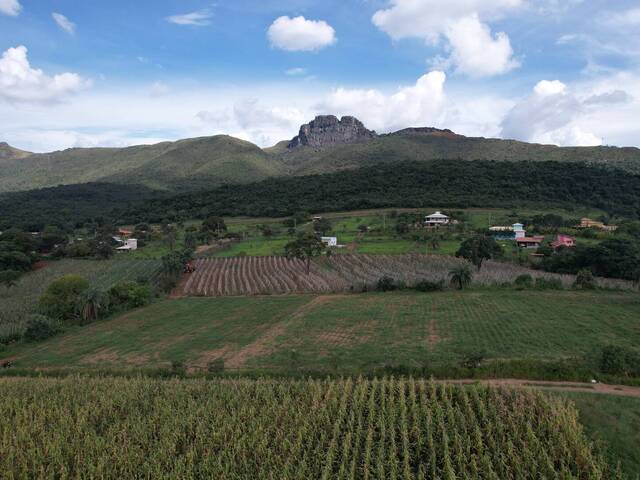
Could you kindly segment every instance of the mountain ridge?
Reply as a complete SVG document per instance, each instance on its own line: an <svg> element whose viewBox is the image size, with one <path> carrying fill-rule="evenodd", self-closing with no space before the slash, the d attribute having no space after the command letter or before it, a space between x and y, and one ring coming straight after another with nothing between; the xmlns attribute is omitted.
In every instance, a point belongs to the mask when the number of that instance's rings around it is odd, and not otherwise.
<svg viewBox="0 0 640 480"><path fill-rule="evenodd" d="M93 182L106 182L129 185L139 184L151 189L184 192L211 188L225 184L242 184L274 177L328 173L377 165L409 161L448 160L545 161L574 162L611 167L640 175L640 149L633 147L563 147L523 142L514 140L464 136L450 130L431 127L411 127L385 134L369 130L355 117L345 116L340 119L331 115L322 115L301 126L299 134L290 141L284 140L271 147L261 148L252 143L226 135L217 135L125 147L75 148L49 153L30 153L0 142L0 192L17 191Z"/></svg>

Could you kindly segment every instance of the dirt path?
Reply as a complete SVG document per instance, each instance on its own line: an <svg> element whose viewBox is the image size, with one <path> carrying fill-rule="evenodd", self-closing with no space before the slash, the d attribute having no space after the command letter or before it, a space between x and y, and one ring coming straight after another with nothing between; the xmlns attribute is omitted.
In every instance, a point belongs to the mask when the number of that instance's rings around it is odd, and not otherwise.
<svg viewBox="0 0 640 480"><path fill-rule="evenodd" d="M333 295L321 295L314 298L300 307L284 320L276 323L269 328L258 338L251 343L245 346L225 360L225 367L233 369L242 368L248 359L268 354L273 348L273 343L276 338L285 334L288 326L305 315L305 313L319 305L324 303L336 297Z"/></svg>
<svg viewBox="0 0 640 480"><path fill-rule="evenodd" d="M519 379L464 379L462 380L434 380L439 383L466 384L470 384L479 383L484 385L532 388L547 390L563 391L584 392L602 394L626 396L640 398L640 387L627 386L623 385L612 385L600 383L591 383L560 381L543 381Z"/></svg>

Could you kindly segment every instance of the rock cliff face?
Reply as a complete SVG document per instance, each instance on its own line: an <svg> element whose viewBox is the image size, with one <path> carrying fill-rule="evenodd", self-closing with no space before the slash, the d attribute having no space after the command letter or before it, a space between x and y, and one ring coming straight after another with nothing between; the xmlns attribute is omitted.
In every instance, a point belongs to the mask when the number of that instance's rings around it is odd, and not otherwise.
<svg viewBox="0 0 640 480"><path fill-rule="evenodd" d="M377 137L376 133L365 128L362 122L351 116L345 116L340 119L332 115L326 115L324 116L317 116L314 120L307 124L301 126L298 136L294 137L289 143L288 148L294 148L302 146L310 146L316 148L320 148L333 145L359 142L368 140Z"/></svg>

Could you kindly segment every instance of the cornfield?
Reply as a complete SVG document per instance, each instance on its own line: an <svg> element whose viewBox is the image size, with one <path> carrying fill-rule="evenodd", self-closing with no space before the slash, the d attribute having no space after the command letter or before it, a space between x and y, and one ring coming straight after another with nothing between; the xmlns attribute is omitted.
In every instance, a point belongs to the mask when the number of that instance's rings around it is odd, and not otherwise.
<svg viewBox="0 0 640 480"><path fill-rule="evenodd" d="M576 410L565 401L529 391L438 384L423 380L386 378L369 380L203 380L103 379L72 377L64 379L0 379L4 415L0 416L0 467L4 478L193 478L250 479L265 478L371 479L540 478L587 479L613 478L604 460L593 450L578 421Z"/></svg>
<svg viewBox="0 0 640 480"><path fill-rule="evenodd" d="M196 263L196 270L183 285L181 293L185 295L217 296L300 293L323 293L371 290L382 276L387 276L410 285L423 280L447 282L450 270L465 262L454 257L412 254L408 255L361 255L345 254L315 259L308 275L303 261L279 256L259 257L238 257L215 259L199 259ZM529 273L534 278L540 277L560 279L565 286L571 286L575 280L575 276L552 274L524 268L513 264L489 261L484 263L480 272L474 272L473 283L480 285L488 285L514 281L520 275ZM623 281L598 279L601 284L611 286L629 286Z"/></svg>
<svg viewBox="0 0 640 480"><path fill-rule="evenodd" d="M92 285L98 288L106 289L115 283L124 280L134 281L141 277L152 280L158 271L161 263L155 260L116 259L107 261L83 260L71 260L67 259L50 263L46 267L27 274L20 278L16 286L10 288L0 287L0 342L20 337L25 328L27 318L35 311L38 299L51 282L69 274L79 275L89 280Z"/></svg>

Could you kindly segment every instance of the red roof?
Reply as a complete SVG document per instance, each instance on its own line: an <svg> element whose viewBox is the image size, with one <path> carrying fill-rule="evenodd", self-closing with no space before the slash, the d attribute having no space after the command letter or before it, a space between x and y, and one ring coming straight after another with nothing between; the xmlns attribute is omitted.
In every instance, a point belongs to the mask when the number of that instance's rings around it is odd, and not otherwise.
<svg viewBox="0 0 640 480"><path fill-rule="evenodd" d="M528 243L541 243L544 239L544 237L524 237L520 238L515 239L517 242Z"/></svg>

